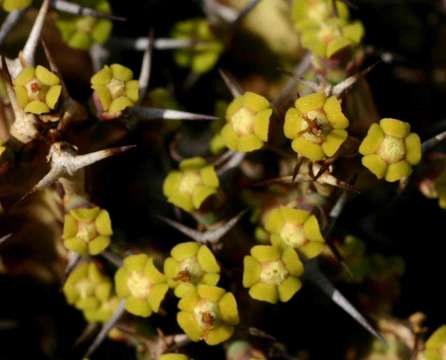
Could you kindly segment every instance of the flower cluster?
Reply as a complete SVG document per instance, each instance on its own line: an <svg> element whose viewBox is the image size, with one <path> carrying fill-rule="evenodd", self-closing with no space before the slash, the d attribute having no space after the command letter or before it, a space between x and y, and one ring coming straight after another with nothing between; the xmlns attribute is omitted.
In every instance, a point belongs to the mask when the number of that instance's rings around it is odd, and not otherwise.
<svg viewBox="0 0 446 360"><path fill-rule="evenodd" d="M418 164L421 159L421 144L419 136L414 133L410 133L410 124L396 119L388 118L384 118L377 124L372 124L368 131L367 135L363 140L359 148L359 152L363 155L362 164L367 168L379 179L385 178L389 182L397 181L410 175L412 171L412 166Z"/></svg>
<svg viewBox="0 0 446 360"><path fill-rule="evenodd" d="M38 65L36 68L32 67L25 67L17 76L13 82L15 92L18 104L26 112L37 114L47 113L55 108L61 94L62 88L60 84L60 80L57 75L42 66Z"/></svg>
<svg viewBox="0 0 446 360"><path fill-rule="evenodd" d="M82 255L87 254L96 255L102 252L109 246L113 232L109 215L107 211L98 207L92 208L82 208L72 209L69 213L65 215L63 234L64 245L70 250L74 251Z"/></svg>
<svg viewBox="0 0 446 360"><path fill-rule="evenodd" d="M171 251L171 256L166 259L164 263L164 272L168 279L170 286L174 288L175 295L180 298L196 292L197 285L202 284L213 286L217 284L220 278L220 268L213 254L206 245L200 245L196 242L187 242L176 245Z"/></svg>
<svg viewBox="0 0 446 360"><path fill-rule="evenodd" d="M59 15L59 19L56 21L56 25L61 33L63 40L71 47L77 49L86 50L96 43L102 44L106 42L110 35L113 26L111 21L103 18L99 19L91 16L83 16ZM79 1L80 5L87 6L95 10L105 13L110 13L111 9L108 0L84 0Z"/></svg>
<svg viewBox="0 0 446 360"><path fill-rule="evenodd" d="M91 78L91 86L94 91L94 97L99 101L101 113L103 118L113 118L119 116L123 110L134 105L139 99L139 84L138 80L133 80L133 74L132 70L119 64L113 64L110 66L106 66Z"/></svg>
<svg viewBox="0 0 446 360"><path fill-rule="evenodd" d="M284 125L284 132L286 137L292 140L292 148L300 155L314 161L319 161L337 154L336 153L347 138L348 134L346 130L350 123L342 111L340 102L336 97L332 96L327 98L323 92L318 92L298 98L295 103L295 107L289 109L286 114Z"/></svg>
<svg viewBox="0 0 446 360"><path fill-rule="evenodd" d="M226 111L226 118L227 122L222 129L221 133L224 144L231 150L242 152L249 152L255 150L260 149L268 139L269 124L272 111L271 107L267 99L253 92L246 92L246 93L234 99L229 105Z"/></svg>
<svg viewBox="0 0 446 360"><path fill-rule="evenodd" d="M223 50L223 44L215 37L207 20L199 18L178 22L172 30L172 38L189 40L196 43L190 48L180 49L175 52L175 61L179 66L189 68L196 73L205 73L212 69L219 58Z"/></svg>
<svg viewBox="0 0 446 360"><path fill-rule="evenodd" d="M360 21L349 22L349 15L348 8L341 1L321 0L294 0L292 12L294 21L297 28L301 35L302 45L316 55L323 58L329 58L343 50L354 47L359 44L364 34L364 28Z"/></svg>
<svg viewBox="0 0 446 360"><path fill-rule="evenodd" d="M217 192L219 185L219 180L213 166L208 164L202 157L195 157L181 161L179 167L179 171L173 171L169 173L164 182L163 187L163 192L169 202L179 207L188 212L198 210L206 199Z"/></svg>
<svg viewBox="0 0 446 360"><path fill-rule="evenodd" d="M192 341L204 340L209 345L215 345L225 341L231 337L233 333L235 325L239 324L239 318L237 304L233 294L215 286L202 285L198 285L196 293L184 297L179 301L178 306L180 310L177 315L177 320L179 325Z"/></svg>
<svg viewBox="0 0 446 360"><path fill-rule="evenodd" d="M87 321L94 322L105 322L111 317L118 304L118 299L112 293L112 283L109 278L102 274L95 262L86 262L78 265L71 273L65 283L63 291L69 304L74 305L77 309L82 310Z"/></svg>

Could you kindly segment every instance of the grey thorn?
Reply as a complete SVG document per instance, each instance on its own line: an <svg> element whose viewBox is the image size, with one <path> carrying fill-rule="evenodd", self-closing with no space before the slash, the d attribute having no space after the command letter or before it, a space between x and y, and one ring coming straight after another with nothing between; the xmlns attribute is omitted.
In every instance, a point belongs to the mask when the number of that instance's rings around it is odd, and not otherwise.
<svg viewBox="0 0 446 360"><path fill-rule="evenodd" d="M126 21L127 19L123 17L116 16L112 14L99 11L93 9L88 7L82 6L78 4L63 0L53 0L52 4L51 4L54 9L63 12L74 15L81 16L89 16L97 18L103 18L111 20L120 21Z"/></svg>
<svg viewBox="0 0 446 360"><path fill-rule="evenodd" d="M12 30L16 25L22 18L23 16L29 8L25 8L23 9L14 11L8 14L7 16L3 22L0 28L0 45L2 45L6 37Z"/></svg>
<svg viewBox="0 0 446 360"><path fill-rule="evenodd" d="M369 73L380 61L377 62L369 66L365 69L356 74L349 77L344 80L336 85L331 89L331 94L337 97L341 96L345 91L349 89L360 79Z"/></svg>
<svg viewBox="0 0 446 360"><path fill-rule="evenodd" d="M226 86L234 98L238 97L242 95L244 91L242 87L230 73L222 69L219 69L220 76L221 76L224 81Z"/></svg>
<svg viewBox="0 0 446 360"><path fill-rule="evenodd" d="M10 233L8 234L7 234L1 237L0 240L0 245L2 245L14 234Z"/></svg>
<svg viewBox="0 0 446 360"><path fill-rule="evenodd" d="M425 153L433 148L442 142L446 139L446 130L442 132L441 132L438 134L427 140L422 143L422 152Z"/></svg>
<svg viewBox="0 0 446 360"><path fill-rule="evenodd" d="M126 49L138 51L144 51L148 48L150 44L150 40L146 37L133 38L116 37L112 37L108 40L107 44L113 47ZM204 42L197 41L192 39L179 39L163 38L153 39L153 45L154 49L159 50L171 50L189 48Z"/></svg>
<svg viewBox="0 0 446 360"><path fill-rule="evenodd" d="M204 0L202 3L203 11L206 15L209 20L214 23L223 21L230 24L234 23L239 15L236 10L228 6L222 4L215 0Z"/></svg>
<svg viewBox="0 0 446 360"><path fill-rule="evenodd" d="M119 256L107 250L106 250L101 253L101 256L115 266L119 268L120 267L123 265L123 259Z"/></svg>
<svg viewBox="0 0 446 360"><path fill-rule="evenodd" d="M219 118L214 116L201 114L193 113L182 111L166 109L149 107L139 106L135 106L130 109L130 113L131 113L139 117L143 120L154 120L158 119L167 120L218 120Z"/></svg>
<svg viewBox="0 0 446 360"><path fill-rule="evenodd" d="M145 96L149 85L152 64L153 46L154 41L153 40L153 31L151 31L147 38L149 46L145 49L140 71L139 82L139 103L141 103Z"/></svg>
<svg viewBox="0 0 446 360"><path fill-rule="evenodd" d="M110 51L106 47L101 44L93 44L89 51L90 56L92 60L93 66L94 71L97 72L102 69L103 65L108 62L107 61L110 55Z"/></svg>
<svg viewBox="0 0 446 360"><path fill-rule="evenodd" d="M320 270L316 259L305 262L305 277L319 288L323 292L330 297L331 300L348 314L365 329L371 334L385 343L385 340L382 336L366 319L342 294Z"/></svg>
<svg viewBox="0 0 446 360"><path fill-rule="evenodd" d="M23 58L26 64L30 66L34 66L34 62L35 52L40 41L41 36L46 17L49 9L50 0L44 0L39 11L32 28L27 40L23 49Z"/></svg>
<svg viewBox="0 0 446 360"><path fill-rule="evenodd" d="M64 271L63 280L64 283L68 277L76 266L80 263L81 259L81 256L78 254L72 251L70 251L68 255L68 261Z"/></svg>
<svg viewBox="0 0 446 360"><path fill-rule="evenodd" d="M244 214L245 214L246 210L243 210L224 224L213 230L202 232L192 229L180 223L165 217L159 216L160 219L169 225L173 227L187 236L200 243L206 244L209 243L215 243L219 241L228 231L232 229Z"/></svg>
<svg viewBox="0 0 446 360"><path fill-rule="evenodd" d="M232 153L229 159L222 167L217 170L218 175L220 176L232 169L239 166L240 164L246 156L247 153L237 152L232 152Z"/></svg>
<svg viewBox="0 0 446 360"><path fill-rule="evenodd" d="M236 25L240 23L247 15L253 11L255 7L259 4L261 0L250 0L250 1L239 13L233 23L233 25Z"/></svg>
<svg viewBox="0 0 446 360"><path fill-rule="evenodd" d="M94 351L100 346L109 332L117 323L123 315L125 311L125 300L121 300L116 309L111 319L106 323L102 327L100 331L91 344L88 349L84 357L82 358L89 358Z"/></svg>

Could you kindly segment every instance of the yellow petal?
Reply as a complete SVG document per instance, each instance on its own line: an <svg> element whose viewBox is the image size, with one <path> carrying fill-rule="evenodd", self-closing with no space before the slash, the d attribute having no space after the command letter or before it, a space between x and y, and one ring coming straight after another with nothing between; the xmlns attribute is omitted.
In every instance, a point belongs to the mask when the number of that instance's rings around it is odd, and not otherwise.
<svg viewBox="0 0 446 360"><path fill-rule="evenodd" d="M357 21L353 23L348 25L347 25L342 28L342 31L345 37L353 41L354 43L358 44L361 40L364 35L364 28L361 22Z"/></svg>
<svg viewBox="0 0 446 360"><path fill-rule="evenodd" d="M205 166L204 168L200 170L200 172L201 178L204 184L212 188L217 188L219 185L219 180L213 166Z"/></svg>
<svg viewBox="0 0 446 360"><path fill-rule="evenodd" d="M261 263L266 262L277 260L280 258L281 252L279 248L273 246L265 245L257 245L251 248L251 254L255 259Z"/></svg>
<svg viewBox="0 0 446 360"><path fill-rule="evenodd" d="M230 325L237 325L239 322L239 317L236 299L232 293L228 292L220 299L218 305L222 320L226 323Z"/></svg>
<svg viewBox="0 0 446 360"><path fill-rule="evenodd" d="M196 294L197 292L196 286L194 284L187 282L179 282L175 288L174 293L175 296L179 298L183 298L192 295Z"/></svg>
<svg viewBox="0 0 446 360"><path fill-rule="evenodd" d="M304 225L304 233L306 238L312 241L323 242L324 240L320 231L320 229L318 221L315 215L311 215L306 221Z"/></svg>
<svg viewBox="0 0 446 360"><path fill-rule="evenodd" d="M15 96L16 94L16 99L19 105L22 109L25 108L25 107L29 101L28 94L26 88L22 86L14 86Z"/></svg>
<svg viewBox="0 0 446 360"><path fill-rule="evenodd" d="M111 95L107 87L102 85L95 85L94 90L95 88L95 93L99 100L102 108L104 111L108 111L112 101Z"/></svg>
<svg viewBox="0 0 446 360"><path fill-rule="evenodd" d="M397 162L399 163L390 164L387 170L386 177L385 176L386 181L392 182L397 181L401 179L410 175L412 170L408 162L403 160L404 161Z"/></svg>
<svg viewBox="0 0 446 360"><path fill-rule="evenodd" d="M187 242L181 243L175 246L171 251L171 255L176 261L180 262L187 258L194 257L197 253L200 247L198 243L194 241L189 241L191 242Z"/></svg>
<svg viewBox="0 0 446 360"><path fill-rule="evenodd" d="M106 210L101 210L97 217L95 221L95 225L97 230L99 234L107 236L111 236L113 233L112 229L111 220L109 214Z"/></svg>
<svg viewBox="0 0 446 360"><path fill-rule="evenodd" d="M326 101L323 108L328 120L334 129L343 129L347 128L349 124L348 120L342 112L341 105L339 101L335 96L330 96Z"/></svg>
<svg viewBox="0 0 446 360"><path fill-rule="evenodd" d="M195 320L192 314L184 311L181 311L177 313L177 321L178 323L181 328L189 338L193 341L199 341L203 335L203 331L199 326Z"/></svg>
<svg viewBox="0 0 446 360"><path fill-rule="evenodd" d="M69 214L66 214L64 218L64 222L63 235L64 238L69 238L75 236L77 232L77 224L76 219Z"/></svg>
<svg viewBox="0 0 446 360"><path fill-rule="evenodd" d="M328 157L332 157L339 149L343 143L344 143L348 136L347 131L338 129L333 129L327 136L325 140L322 145L322 149L324 152Z"/></svg>
<svg viewBox="0 0 446 360"><path fill-rule="evenodd" d="M304 254L307 259L310 259L314 257L319 255L324 249L326 244L319 242L312 241L308 243L299 248L299 252Z"/></svg>
<svg viewBox="0 0 446 360"><path fill-rule="evenodd" d="M289 273L294 276L299 276L303 274L304 270L304 269L303 265L296 252L293 248L288 247L284 251L282 255L281 259L285 265Z"/></svg>
<svg viewBox="0 0 446 360"><path fill-rule="evenodd" d="M251 256L245 256L244 258L243 281L243 286L247 288L252 286L258 282L260 281L261 266L255 258Z"/></svg>
<svg viewBox="0 0 446 360"><path fill-rule="evenodd" d="M234 151L238 151L238 137L233 128L231 124L227 124L222 128L221 132L222 138L225 146Z"/></svg>
<svg viewBox="0 0 446 360"><path fill-rule="evenodd" d="M283 214L279 207L268 211L265 217L265 228L270 232L279 233L285 223L284 215Z"/></svg>
<svg viewBox="0 0 446 360"><path fill-rule="evenodd" d="M383 118L380 122L380 126L386 135L394 136L395 137L400 138L404 138L409 134L410 130L410 124L396 119L390 118Z"/></svg>
<svg viewBox="0 0 446 360"><path fill-rule="evenodd" d="M243 94L243 107L247 108L252 111L256 113L257 113L268 108L269 108L269 101L264 97L255 93L251 92L247 92Z"/></svg>
<svg viewBox="0 0 446 360"><path fill-rule="evenodd" d="M221 343L229 339L232 335L234 330L233 326L222 324L210 330L206 337L204 339L207 344L213 346L211 345L216 345Z"/></svg>
<svg viewBox="0 0 446 360"><path fill-rule="evenodd" d="M70 214L77 220L80 221L94 221L100 212L101 209L98 207L95 207L91 208L79 208L71 210Z"/></svg>
<svg viewBox="0 0 446 360"><path fill-rule="evenodd" d="M265 142L268 140L269 125L270 119L272 113L272 109L266 109L256 114L255 119L254 128L254 132L257 137L261 140Z"/></svg>
<svg viewBox="0 0 446 360"><path fill-rule="evenodd" d="M226 291L222 288L214 286L203 285L199 284L197 288L199 296L203 299L206 299L214 302L218 302L222 296L223 296Z"/></svg>
<svg viewBox="0 0 446 360"><path fill-rule="evenodd" d="M144 275L148 277L149 278L151 283L156 284L162 283L166 281L164 274L161 273L155 266L153 262L153 258L149 258L146 263L143 270Z"/></svg>
<svg viewBox="0 0 446 360"><path fill-rule="evenodd" d="M226 117L227 121L230 121L232 117L243 105L243 96L240 96L236 98L228 105L226 112Z"/></svg>
<svg viewBox="0 0 446 360"><path fill-rule="evenodd" d="M159 360L189 360L189 359L186 355L173 353L171 354L164 354L160 356Z"/></svg>
<svg viewBox="0 0 446 360"><path fill-rule="evenodd" d="M47 105L48 105L50 109L54 109L60 97L62 89L62 85L53 85L55 86L51 86L47 93L45 97L45 101Z"/></svg>
<svg viewBox="0 0 446 360"><path fill-rule="evenodd" d="M125 309L132 314L138 316L144 317L148 317L152 314L152 310L148 302L145 300L140 299L132 297L130 297L126 300L125 305Z"/></svg>
<svg viewBox="0 0 446 360"><path fill-rule="evenodd" d="M109 245L110 243L110 237L108 236L99 236L94 239L88 244L89 252L92 255L97 255L104 251Z"/></svg>
<svg viewBox="0 0 446 360"><path fill-rule="evenodd" d="M384 176L387 170L387 165L384 160L379 157L379 156L375 154L370 154L372 155L367 155L362 158L362 164L374 174L378 179L382 179Z"/></svg>
<svg viewBox="0 0 446 360"><path fill-rule="evenodd" d="M331 57L340 51L352 45L352 41L345 37L341 36L329 42L327 46L326 53L327 58Z"/></svg>
<svg viewBox="0 0 446 360"><path fill-rule="evenodd" d="M168 174L163 184L163 194L168 197L173 195L177 190L177 189L182 177L181 173L177 171L173 171Z"/></svg>
<svg viewBox="0 0 446 360"><path fill-rule="evenodd" d="M421 151L421 143L420 139L418 135L414 133L410 133L405 139L406 149L406 159L411 165L415 165L419 163L421 159L422 152Z"/></svg>
<svg viewBox="0 0 446 360"><path fill-rule="evenodd" d="M132 81L128 81L125 85L126 89L126 95L132 102L136 103L139 99L139 81L137 80L130 80Z"/></svg>
<svg viewBox="0 0 446 360"><path fill-rule="evenodd" d="M121 266L115 274L114 281L115 279L115 288L117 295L121 298L125 298L129 296L130 294L127 284L129 274L127 270Z"/></svg>
<svg viewBox="0 0 446 360"><path fill-rule="evenodd" d="M200 299L197 294L194 294L183 297L178 303L178 308L183 311L189 312L193 312L195 307L200 300Z"/></svg>
<svg viewBox="0 0 446 360"><path fill-rule="evenodd" d="M295 103L296 107L302 114L306 114L311 111L321 109L323 106L325 102L326 97L325 96L322 92L319 92L315 93L298 98Z"/></svg>
<svg viewBox="0 0 446 360"><path fill-rule="evenodd" d="M177 276L180 269L178 262L173 259L172 257L169 257L165 259L164 264L163 271L164 269L164 274L169 278L173 279Z"/></svg>
<svg viewBox="0 0 446 360"><path fill-rule="evenodd" d="M124 95L113 100L112 101L108 110L109 114L116 114L121 112L128 107L130 107L134 104L126 97Z"/></svg>
<svg viewBox="0 0 446 360"><path fill-rule="evenodd" d="M325 154L324 153L321 146L307 140L302 137L299 137L293 140L292 145L293 150L312 161L319 161L325 158Z"/></svg>
<svg viewBox="0 0 446 360"><path fill-rule="evenodd" d="M91 79L91 83L94 85L102 85L104 86L108 84L111 80L113 75L112 76L112 71L110 67L109 66L105 66L105 67L94 75Z"/></svg>
<svg viewBox="0 0 446 360"><path fill-rule="evenodd" d="M143 271L146 264L149 259L148 255L142 254L134 254L136 255L132 255L128 256L123 260L124 266L128 271L132 271L141 272Z"/></svg>
<svg viewBox="0 0 446 360"><path fill-rule="evenodd" d="M289 277L283 281L278 287L278 289L279 297L282 302L286 302L290 300L294 295L302 286L302 284L300 280L294 277Z"/></svg>
<svg viewBox="0 0 446 360"><path fill-rule="evenodd" d="M380 145L384 139L384 133L381 128L378 124L374 123L370 127L366 136L361 143L359 149L359 153L363 155L367 155L374 154L378 149Z"/></svg>
<svg viewBox="0 0 446 360"><path fill-rule="evenodd" d="M36 78L42 83L48 86L52 86L60 84L60 80L57 75L45 68L45 67L39 65L36 67L35 74Z"/></svg>
<svg viewBox="0 0 446 360"><path fill-rule="evenodd" d="M214 255L207 246L203 245L202 245L198 251L197 256L198 261L200 265L204 271L212 273L216 273L220 272L220 267L217 262Z"/></svg>
<svg viewBox="0 0 446 360"><path fill-rule="evenodd" d="M118 80L125 81L129 81L133 78L133 74L132 70L120 64L112 64L110 67L114 78Z"/></svg>
<svg viewBox="0 0 446 360"><path fill-rule="evenodd" d="M88 250L88 246L85 242L80 239L76 237L71 237L73 238L68 238L64 240L64 244L67 248L68 249L82 255L86 254Z"/></svg>
<svg viewBox="0 0 446 360"><path fill-rule="evenodd" d="M217 273L208 273L204 275L201 281L203 284L213 286L217 285L219 281L220 277L221 276Z"/></svg>
<svg viewBox="0 0 446 360"><path fill-rule="evenodd" d="M22 70L14 80L13 83L16 86L24 86L28 84L28 82L32 80L34 76L35 70L33 67L27 67Z"/></svg>
<svg viewBox="0 0 446 360"><path fill-rule="evenodd" d="M249 152L260 149L263 145L263 143L256 135L252 134L248 134L240 137L238 141L238 151L243 152Z"/></svg>
<svg viewBox="0 0 446 360"><path fill-rule="evenodd" d="M310 214L309 212L305 210L292 208L284 206L283 205L280 209L284 219L284 222L290 222L298 225L303 224Z"/></svg>
<svg viewBox="0 0 446 360"><path fill-rule="evenodd" d="M194 206L192 201L192 197L188 194L177 193L175 194L174 194L168 198L168 201L172 203L176 206L181 208L182 209L187 212L190 212L194 210Z"/></svg>
<svg viewBox="0 0 446 360"><path fill-rule="evenodd" d="M154 312L158 312L159 310L160 305L164 298L168 290L168 285L164 283L165 284L158 284L152 287L149 294L148 299L150 306Z"/></svg>
<svg viewBox="0 0 446 360"><path fill-rule="evenodd" d="M252 298L260 301L264 301L273 304L277 303L278 297L278 293L277 289L275 285L262 283L258 283L256 284L250 288L249 293Z"/></svg>
<svg viewBox="0 0 446 360"><path fill-rule="evenodd" d="M40 114L46 113L50 111L49 107L44 103L41 101L35 100L30 102L25 106L24 111L29 113Z"/></svg>
<svg viewBox="0 0 446 360"><path fill-rule="evenodd" d="M199 209L203 202L212 195L216 193L216 189L205 185L197 185L194 189L192 196L192 200L193 204L196 209Z"/></svg>
<svg viewBox="0 0 446 360"><path fill-rule="evenodd" d="M207 163L205 159L201 157L192 157L194 158L189 158L182 161L181 162L179 166L180 170L195 170L200 169L207 165Z"/></svg>
<svg viewBox="0 0 446 360"><path fill-rule="evenodd" d="M299 132L301 131L302 123L303 120L300 113L299 112L296 108L291 108L286 112L283 130L286 137L290 139L293 139L297 137Z"/></svg>

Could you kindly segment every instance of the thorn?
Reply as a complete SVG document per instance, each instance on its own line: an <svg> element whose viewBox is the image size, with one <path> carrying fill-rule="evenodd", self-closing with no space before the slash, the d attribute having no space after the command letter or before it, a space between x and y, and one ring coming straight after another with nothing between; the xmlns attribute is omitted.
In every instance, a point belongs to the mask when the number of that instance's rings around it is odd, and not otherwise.
<svg viewBox="0 0 446 360"><path fill-rule="evenodd" d="M8 239L12 237L12 235L14 234L11 233L7 234L1 237L0 240L0 246L4 244Z"/></svg>
<svg viewBox="0 0 446 360"><path fill-rule="evenodd" d="M219 71L220 75L225 83L226 86L234 98L241 96L244 92L242 87L231 74L226 71L222 69L217 70Z"/></svg>
<svg viewBox="0 0 446 360"><path fill-rule="evenodd" d="M89 16L97 18L103 18L115 21L127 21L126 18L103 12L99 11L93 9L88 7L82 6L78 4L63 0L53 0L52 4L51 4L54 9L59 11L78 16Z"/></svg>
<svg viewBox="0 0 446 360"><path fill-rule="evenodd" d="M92 353L99 347L106 337L111 329L115 326L125 312L125 300L121 300L115 312L112 317L108 322L103 325L100 331L91 344L83 358L89 358Z"/></svg>
<svg viewBox="0 0 446 360"><path fill-rule="evenodd" d="M23 9L14 11L8 14L4 21L3 22L0 28L0 46L2 45L6 37L23 17L26 12L29 8L29 7Z"/></svg>
<svg viewBox="0 0 446 360"><path fill-rule="evenodd" d="M240 219L246 212L248 210L243 210L224 224L215 229L202 232L192 229L180 223L170 219L162 216L157 216L164 222L173 227L187 236L200 243L206 244L207 243L215 243L219 241L227 232L233 228Z"/></svg>
<svg viewBox="0 0 446 360"><path fill-rule="evenodd" d="M236 167L238 167L243 160L246 156L246 153L236 152L232 152L230 157L229 159L221 168L217 170L217 173L220 177L228 171Z"/></svg>
<svg viewBox="0 0 446 360"><path fill-rule="evenodd" d="M362 314L353 306L320 270L316 260L312 260L305 263L305 271L304 273L308 280L318 287L324 293L329 296L331 300L348 314L365 329L371 334L380 340L386 342L382 335L376 330L374 328Z"/></svg>
<svg viewBox="0 0 446 360"><path fill-rule="evenodd" d="M233 24L236 20L238 16L237 11L230 7L222 4L215 0L203 0L202 3L203 11L208 19L212 23L221 23L223 22L227 24Z"/></svg>
<svg viewBox="0 0 446 360"><path fill-rule="evenodd" d="M148 107L140 106L133 106L129 111L133 114L139 117L143 120L154 120L158 119L167 120L184 120L188 121L201 120L217 120L220 118L213 116L193 113L182 111L166 109Z"/></svg>
<svg viewBox="0 0 446 360"><path fill-rule="evenodd" d="M54 60L54 59L45 41L42 38L41 43L51 71L55 73L59 78L61 82L63 92L63 96L68 96L68 91L65 83L57 65Z"/></svg>
<svg viewBox="0 0 446 360"><path fill-rule="evenodd" d="M39 11L32 28L27 40L23 49L23 58L26 65L30 66L34 66L34 62L35 52L40 41L41 36L46 17L49 9L50 0L44 0Z"/></svg>
<svg viewBox="0 0 446 360"><path fill-rule="evenodd" d="M247 15L253 11L255 7L259 4L261 0L250 0L250 1L239 13L236 18L232 23L233 28L234 27L238 25Z"/></svg>
<svg viewBox="0 0 446 360"><path fill-rule="evenodd" d="M302 164L303 164L304 160L304 158L303 157L299 157L297 162L293 171L292 179L292 183L295 183L296 178L298 174Z"/></svg>
<svg viewBox="0 0 446 360"><path fill-rule="evenodd" d="M81 260L81 256L78 254L72 251L70 251L68 255L68 261L64 271L63 277L63 281L61 282L65 283L65 282L75 267L79 264Z"/></svg>
<svg viewBox="0 0 446 360"><path fill-rule="evenodd" d="M123 265L123 259L119 256L107 250L106 250L101 253L101 256L115 266L119 268L120 267Z"/></svg>
<svg viewBox="0 0 446 360"><path fill-rule="evenodd" d="M427 140L422 143L422 152L425 153L438 145L446 139L446 130L442 132L441 132L438 134Z"/></svg>
<svg viewBox="0 0 446 360"><path fill-rule="evenodd" d="M71 144L64 142L57 142L52 145L49 151L48 157L51 162L51 166L50 170L30 191L20 198L20 200L14 204L15 205L31 194L46 187L50 186L60 178L68 175L72 175L81 169L85 167L112 156L119 154L136 147L136 145L132 145L124 146L101 150L83 155L77 155L75 150Z"/></svg>
<svg viewBox="0 0 446 360"><path fill-rule="evenodd" d="M153 39L153 48L157 50L171 50L189 48L202 44L206 44L206 41L202 41L191 39L179 39L163 38ZM150 40L146 37L140 37L132 39L128 38L120 37L112 37L108 40L107 45L113 47L121 49L126 49L138 51L144 51L148 48L150 44Z"/></svg>
<svg viewBox="0 0 446 360"><path fill-rule="evenodd" d="M342 93L351 88L358 80L362 78L370 72L377 65L382 61L380 60L369 66L365 69L356 74L351 76L334 86L331 91L332 95L338 97L342 95Z"/></svg>
<svg viewBox="0 0 446 360"><path fill-rule="evenodd" d="M148 45L145 49L141 67L139 81L139 103L142 102L147 92L148 86L150 80L152 61L154 33L152 29L148 35L147 39Z"/></svg>
<svg viewBox="0 0 446 360"><path fill-rule="evenodd" d="M105 47L101 44L96 43L90 48L89 53L92 60L93 66L94 71L96 72L102 69L103 65L108 62L107 61L110 55L110 50Z"/></svg>

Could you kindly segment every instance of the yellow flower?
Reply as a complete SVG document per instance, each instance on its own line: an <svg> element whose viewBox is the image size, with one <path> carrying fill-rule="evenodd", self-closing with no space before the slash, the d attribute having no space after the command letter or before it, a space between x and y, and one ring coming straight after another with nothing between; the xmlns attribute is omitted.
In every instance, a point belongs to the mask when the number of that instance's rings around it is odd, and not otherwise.
<svg viewBox="0 0 446 360"><path fill-rule="evenodd" d="M426 346L424 353L426 360L444 360L446 357L446 325L443 325L434 332L427 341Z"/></svg>
<svg viewBox="0 0 446 360"><path fill-rule="evenodd" d="M252 92L248 92L234 99L227 108L226 113L227 124L223 127L221 132L225 145L232 150L242 152L250 152L261 148L268 139L269 125L272 110L267 99L259 95Z"/></svg>
<svg viewBox="0 0 446 360"><path fill-rule="evenodd" d="M60 80L57 75L42 66L38 65L36 68L32 67L27 67L22 70L13 81L14 88L18 104L26 112L37 114L42 114L54 109L60 97L62 88L60 84Z"/></svg>
<svg viewBox="0 0 446 360"><path fill-rule="evenodd" d="M306 30L320 27L325 21L334 16L334 8L332 0L294 0L292 4L292 18L298 31L304 32ZM341 1L336 1L337 17L344 19L348 19L349 13L347 5Z"/></svg>
<svg viewBox="0 0 446 360"><path fill-rule="evenodd" d="M410 125L402 121L390 118L384 118L377 124L372 124L368 131L367 135L360 144L359 151L363 155L362 164L372 172L379 179L385 178L388 182L394 182L410 175L412 171L412 165L418 164L421 159L421 144L419 136L414 133L410 133Z"/></svg>
<svg viewBox="0 0 446 360"><path fill-rule="evenodd" d="M179 301L178 306L180 310L177 315L177 321L179 325L189 338L193 341L203 340L209 345L216 345L225 341L231 337L234 330L234 326L239 323L239 318L236 300L232 293L228 292L221 288L213 286L203 285L198 285L197 293L184 297Z"/></svg>
<svg viewBox="0 0 446 360"><path fill-rule="evenodd" d="M302 275L304 270L301 262L295 250L289 247L284 250L280 247L263 245L258 245L251 248L251 255L245 256L244 261L243 284L244 288L250 288L249 293L252 298L274 304L279 300L283 302L288 302L301 287L302 283L298 277Z"/></svg>
<svg viewBox="0 0 446 360"><path fill-rule="evenodd" d="M173 353L168 353L160 356L159 360L189 360L189 357L183 354Z"/></svg>
<svg viewBox="0 0 446 360"><path fill-rule="evenodd" d="M102 252L109 246L111 238L110 238L113 233L111 225L111 221L108 212L98 207L92 208L83 208L73 209L65 216L63 234L64 245L69 249L83 255L85 254L96 255Z"/></svg>
<svg viewBox="0 0 446 360"><path fill-rule="evenodd" d="M349 22L344 19L333 17L321 23L319 27L305 30L302 34L301 39L303 47L308 49L313 53L323 58L329 58L336 54L342 50L358 45L361 41L364 35L364 28L361 22L357 21L353 22Z"/></svg>
<svg viewBox="0 0 446 360"><path fill-rule="evenodd" d="M345 129L349 126L349 122L342 111L340 102L336 97L332 96L327 98L322 92L318 92L298 98L295 103L295 107L289 109L286 114L284 125L284 132L286 137L293 140L292 145L293 150L299 154L313 161L319 161L332 156L336 153L347 138L348 134Z"/></svg>
<svg viewBox="0 0 446 360"><path fill-rule="evenodd" d="M77 49L86 50L96 43L102 44L106 42L110 35L113 26L111 21L109 19L101 18L97 18L90 16L74 16L70 14L58 14L59 18L56 22L56 26L60 30L63 40L71 47ZM79 5L87 6L100 12L107 13L111 12L110 3L106 0L83 0Z"/></svg>
<svg viewBox="0 0 446 360"><path fill-rule="evenodd" d="M211 29L207 20L198 18L178 22L172 30L172 37L179 39L188 39L197 41L197 44L190 48L180 49L174 53L175 61L180 67L190 67L194 73L205 73L212 69L219 58L224 49L223 44L216 38Z"/></svg>
<svg viewBox="0 0 446 360"><path fill-rule="evenodd" d="M139 84L138 80L133 80L133 74L132 70L119 64L113 64L110 66L106 66L91 78L91 86L94 91L94 95L98 98L104 113L110 115L117 116L125 109L134 105L139 99Z"/></svg>
<svg viewBox="0 0 446 360"><path fill-rule="evenodd" d="M170 286L174 288L175 295L180 298L196 292L196 286L202 284L214 286L218 283L220 276L220 268L213 254L207 246L199 244L193 241L179 244L174 247L171 251L171 257L167 258L164 263L164 272L168 279Z"/></svg>
<svg viewBox="0 0 446 360"><path fill-rule="evenodd" d="M135 315L143 317L149 317L154 312L158 312L160 305L168 290L168 286L164 275L160 273L153 263L153 259L144 254L127 256L124 260L123 266L119 268L115 275L115 283L117 295L121 298L125 300L125 307L127 311Z"/></svg>
<svg viewBox="0 0 446 360"><path fill-rule="evenodd" d="M191 212L199 209L204 201L211 195L216 194L219 186L219 180L213 166L207 164L206 160L200 157L194 157L180 162L180 170L170 172L166 178L163 185L163 192L169 202L179 207L188 212Z"/></svg>
<svg viewBox="0 0 446 360"><path fill-rule="evenodd" d="M271 244L285 248L290 247L297 250L302 253L308 258L314 257L320 254L323 250L325 246L324 240L321 234L317 218L309 213L308 211L281 206L273 209L267 213L265 221L265 227L271 234Z"/></svg>
<svg viewBox="0 0 446 360"><path fill-rule="evenodd" d="M102 274L97 266L94 262L86 262L80 264L72 271L64 285L63 290L68 303L73 305L80 310L89 311L94 311L98 309L102 303L109 299L111 293L112 285L111 281L107 277Z"/></svg>

